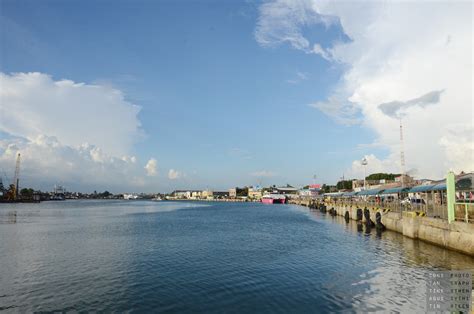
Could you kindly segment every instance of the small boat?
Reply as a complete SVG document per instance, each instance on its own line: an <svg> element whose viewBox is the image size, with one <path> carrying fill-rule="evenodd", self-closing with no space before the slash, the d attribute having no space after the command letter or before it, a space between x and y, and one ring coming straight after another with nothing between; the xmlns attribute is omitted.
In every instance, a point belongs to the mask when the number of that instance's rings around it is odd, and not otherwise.
<svg viewBox="0 0 474 314"><path fill-rule="evenodd" d="M138 195L134 194L123 194L123 199L126 200L137 200L139 198Z"/></svg>
<svg viewBox="0 0 474 314"><path fill-rule="evenodd" d="M281 194L267 194L262 197L261 202L267 204L285 204L286 202L286 196Z"/></svg>
<svg viewBox="0 0 474 314"><path fill-rule="evenodd" d="M150 200L154 201L162 201L161 197L157 196L159 197L155 197Z"/></svg>

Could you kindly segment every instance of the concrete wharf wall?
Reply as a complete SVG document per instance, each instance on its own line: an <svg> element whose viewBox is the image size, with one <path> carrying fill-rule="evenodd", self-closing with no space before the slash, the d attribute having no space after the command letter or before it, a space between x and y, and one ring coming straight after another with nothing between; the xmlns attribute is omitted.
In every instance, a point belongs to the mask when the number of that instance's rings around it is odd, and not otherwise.
<svg viewBox="0 0 474 314"><path fill-rule="evenodd" d="M397 232L414 239L418 239L452 250L458 251L474 257L474 224L470 223L455 221L451 223L444 219L416 216L414 212L405 212L401 213L393 212L385 212L381 209L371 208L369 213L372 221L376 221L375 216L377 212L380 212L382 218L381 220L387 229ZM357 220L357 206L348 206L337 204L326 204L328 212L333 207L337 215L344 216L347 210L350 219ZM291 201L290 203L306 206L310 206L310 201ZM365 223L364 216L361 223Z"/></svg>

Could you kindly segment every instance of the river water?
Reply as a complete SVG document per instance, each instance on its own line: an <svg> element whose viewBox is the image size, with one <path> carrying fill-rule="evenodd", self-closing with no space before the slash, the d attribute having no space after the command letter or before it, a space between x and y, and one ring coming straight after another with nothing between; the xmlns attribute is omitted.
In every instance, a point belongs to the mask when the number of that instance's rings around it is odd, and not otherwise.
<svg viewBox="0 0 474 314"><path fill-rule="evenodd" d="M293 205L266 205L255 203L204 203L129 201L92 201L80 200L34 204L0 204L0 309L9 312L54 311L101 311L241 313L256 312L262 313L353 312L381 311L422 312L426 310L426 289L425 274L431 270L459 269L474 272L474 258L447 250L388 231L379 236L358 231L355 222L345 223L341 217L333 217Z"/></svg>

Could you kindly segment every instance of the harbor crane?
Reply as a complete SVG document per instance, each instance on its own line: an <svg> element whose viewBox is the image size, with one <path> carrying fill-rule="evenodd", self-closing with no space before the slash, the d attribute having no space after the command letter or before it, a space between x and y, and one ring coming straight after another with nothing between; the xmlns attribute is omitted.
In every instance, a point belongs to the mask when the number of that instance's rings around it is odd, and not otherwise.
<svg viewBox="0 0 474 314"><path fill-rule="evenodd" d="M19 199L19 184L20 164L21 156L19 152L17 155L14 176L13 181L8 190L6 194L6 199L10 201L14 201Z"/></svg>

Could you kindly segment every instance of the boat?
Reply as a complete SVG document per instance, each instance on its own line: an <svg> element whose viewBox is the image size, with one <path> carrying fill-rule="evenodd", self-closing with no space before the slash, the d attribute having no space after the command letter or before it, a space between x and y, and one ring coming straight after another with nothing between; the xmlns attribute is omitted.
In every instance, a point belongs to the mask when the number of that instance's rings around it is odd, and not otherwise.
<svg viewBox="0 0 474 314"><path fill-rule="evenodd" d="M126 200L135 200L139 199L138 195L134 194L123 194L123 199Z"/></svg>
<svg viewBox="0 0 474 314"><path fill-rule="evenodd" d="M150 200L154 201L162 201L161 197L157 196L159 197L155 197Z"/></svg>
<svg viewBox="0 0 474 314"><path fill-rule="evenodd" d="M49 200L54 201L63 201L66 199L65 195L66 191L64 187L60 185L55 185L53 190L50 196Z"/></svg>
<svg viewBox="0 0 474 314"><path fill-rule="evenodd" d="M267 194L262 197L261 202L265 204L285 204L286 202L286 196L281 194Z"/></svg>

